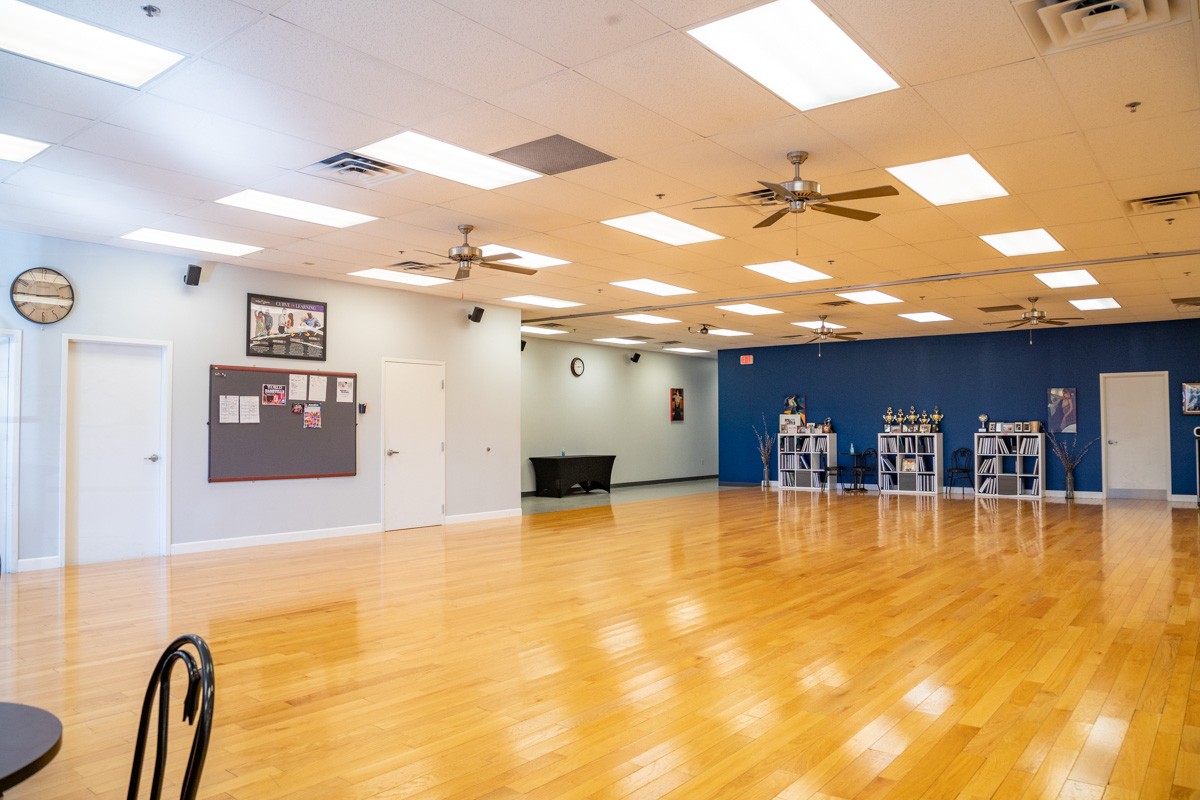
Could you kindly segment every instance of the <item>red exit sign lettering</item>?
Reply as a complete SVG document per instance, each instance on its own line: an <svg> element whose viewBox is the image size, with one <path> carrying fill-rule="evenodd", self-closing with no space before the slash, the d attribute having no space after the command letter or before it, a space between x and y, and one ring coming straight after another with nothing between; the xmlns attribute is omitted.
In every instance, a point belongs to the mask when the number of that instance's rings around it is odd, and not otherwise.
<svg viewBox="0 0 1200 800"><path fill-rule="evenodd" d="M752 365L754 362L754 355L740 355L740 365Z"/></svg>

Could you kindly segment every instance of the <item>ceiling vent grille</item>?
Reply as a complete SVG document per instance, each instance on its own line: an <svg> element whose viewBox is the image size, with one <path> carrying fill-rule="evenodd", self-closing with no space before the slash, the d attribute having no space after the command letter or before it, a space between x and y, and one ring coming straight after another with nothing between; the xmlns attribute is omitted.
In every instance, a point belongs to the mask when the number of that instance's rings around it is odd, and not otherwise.
<svg viewBox="0 0 1200 800"><path fill-rule="evenodd" d="M391 265L391 267L416 272L424 272L442 269L441 265L435 265L409 260L407 260Z"/></svg>
<svg viewBox="0 0 1200 800"><path fill-rule="evenodd" d="M1200 208L1200 194L1193 191L1137 199L1129 201L1128 205L1131 213L1139 215L1196 208Z"/></svg>
<svg viewBox="0 0 1200 800"><path fill-rule="evenodd" d="M370 188L411 174L400 167L352 153L343 152L301 169L301 172L360 187Z"/></svg>
<svg viewBox="0 0 1200 800"><path fill-rule="evenodd" d="M665 340L661 342L660 341L660 345L665 346L674 346L682 344L682 342L678 340Z"/></svg>
<svg viewBox="0 0 1200 800"><path fill-rule="evenodd" d="M829 301L821 303L821 305L829 307L840 307L849 305L853 302L849 300L838 300L836 301Z"/></svg>
<svg viewBox="0 0 1200 800"><path fill-rule="evenodd" d="M1189 18L1191 14L1191 4L1183 0L1064 0L1056 3L1044 0L1021 0L1014 6L1040 52L1048 54L1117 38Z"/></svg>

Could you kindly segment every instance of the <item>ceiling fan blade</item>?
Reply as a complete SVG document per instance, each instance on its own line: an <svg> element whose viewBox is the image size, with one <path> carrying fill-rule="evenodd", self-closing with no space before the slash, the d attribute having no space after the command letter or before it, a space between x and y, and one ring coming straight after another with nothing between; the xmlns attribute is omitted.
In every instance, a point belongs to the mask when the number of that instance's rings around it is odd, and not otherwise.
<svg viewBox="0 0 1200 800"><path fill-rule="evenodd" d="M861 336L862 332L852 332L836 333L829 334L833 337L850 341L854 341L856 336Z"/></svg>
<svg viewBox="0 0 1200 800"><path fill-rule="evenodd" d="M431 264L420 262L404 261L406 262L399 262L389 265L389 268L395 268L403 270L416 271L423 271L429 269L435 269L450 265L453 262L447 262L439 264Z"/></svg>
<svg viewBox="0 0 1200 800"><path fill-rule="evenodd" d="M997 321L982 323L985 325L1007 325L1012 324L1016 325L1023 324L1027 321L1025 320L1005 320L1001 321Z"/></svg>
<svg viewBox="0 0 1200 800"><path fill-rule="evenodd" d="M899 195L898 189L889 185L879 186L826 195L826 199L835 202Z"/></svg>
<svg viewBox="0 0 1200 800"><path fill-rule="evenodd" d="M522 257L514 253L508 252L510 253L502 253L485 256L477 261L481 262L489 262L511 260L518 259Z"/></svg>
<svg viewBox="0 0 1200 800"><path fill-rule="evenodd" d="M485 261L480 262L476 262L479 266L495 270L509 272L524 275L531 275L536 274L537 270L529 268L506 264L492 263Z"/></svg>
<svg viewBox="0 0 1200 800"><path fill-rule="evenodd" d="M1085 319L1081 317L1058 317L1044 320L1048 322L1056 320L1064 320L1075 321Z"/></svg>
<svg viewBox="0 0 1200 800"><path fill-rule="evenodd" d="M693 207L693 210L700 210L726 208L752 208L770 206L779 204L773 201L759 203L738 203L723 205L717 205Z"/></svg>
<svg viewBox="0 0 1200 800"><path fill-rule="evenodd" d="M455 281L460 281L469 277L471 270L471 263L468 261L459 262L458 269L453 279Z"/></svg>
<svg viewBox="0 0 1200 800"><path fill-rule="evenodd" d="M862 221L869 221L879 216L879 213L863 211L861 210L827 205L820 203L818 204L810 204L807 208L817 211Z"/></svg>
<svg viewBox="0 0 1200 800"><path fill-rule="evenodd" d="M755 228L763 228L772 225L790 212L790 208L784 208L775 212L765 219L753 226Z"/></svg>
<svg viewBox="0 0 1200 800"><path fill-rule="evenodd" d="M735 198L740 197L772 197L775 192L771 189L761 188L733 195L731 197Z"/></svg>
<svg viewBox="0 0 1200 800"><path fill-rule="evenodd" d="M1060 326L1064 326L1069 324L1068 322L1060 319L1045 319L1041 321L1041 324Z"/></svg>
<svg viewBox="0 0 1200 800"><path fill-rule="evenodd" d="M760 181L758 182L768 189L775 197L790 199L793 197L792 193L782 185L765 181Z"/></svg>
<svg viewBox="0 0 1200 800"><path fill-rule="evenodd" d="M1024 326L1030 323L1028 320L1022 320L1008 326L1010 329Z"/></svg>

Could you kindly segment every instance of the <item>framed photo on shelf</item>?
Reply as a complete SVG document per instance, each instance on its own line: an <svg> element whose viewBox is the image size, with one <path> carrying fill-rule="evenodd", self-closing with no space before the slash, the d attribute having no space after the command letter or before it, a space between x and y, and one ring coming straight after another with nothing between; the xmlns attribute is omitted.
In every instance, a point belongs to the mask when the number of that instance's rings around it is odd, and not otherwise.
<svg viewBox="0 0 1200 800"><path fill-rule="evenodd" d="M1182 409L1184 414L1200 414L1200 382L1184 382L1182 385Z"/></svg>
<svg viewBox="0 0 1200 800"><path fill-rule="evenodd" d="M992 433L997 432L997 423L993 421L988 423L988 432Z"/></svg>
<svg viewBox="0 0 1200 800"><path fill-rule="evenodd" d="M326 361L327 305L322 302L255 294L247 294L247 324L246 355L252 357L267 357L322 361Z"/></svg>
<svg viewBox="0 0 1200 800"><path fill-rule="evenodd" d="M930 433L932 430L932 425L927 423L919 425L919 433Z"/></svg>
<svg viewBox="0 0 1200 800"><path fill-rule="evenodd" d="M900 466L900 472L916 473L917 469L916 458L912 456L906 456L901 459Z"/></svg>

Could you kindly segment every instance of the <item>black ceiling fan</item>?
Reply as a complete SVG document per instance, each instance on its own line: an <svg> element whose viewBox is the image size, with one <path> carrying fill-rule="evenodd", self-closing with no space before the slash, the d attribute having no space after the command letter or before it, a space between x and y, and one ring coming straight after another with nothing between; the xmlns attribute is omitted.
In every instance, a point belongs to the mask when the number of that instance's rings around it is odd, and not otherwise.
<svg viewBox="0 0 1200 800"><path fill-rule="evenodd" d="M484 256L482 249L470 244L468 238L475 226L468 224L461 224L456 227L463 235L464 239L462 244L451 248L446 256L449 261L432 264L408 261L398 263L390 266L402 268L407 271L424 272L448 266L457 265L457 270L453 280L460 281L470 277L472 267L477 266L524 275L534 275L537 270L498 262L517 259L522 256L509 252ZM435 256L440 254L429 251L421 251Z"/></svg>
<svg viewBox="0 0 1200 800"><path fill-rule="evenodd" d="M861 221L869 221L877 217L878 213L843 207L828 204L835 202L898 195L898 191L894 186L886 185L824 195L818 182L800 179L800 167L808 158L808 151L790 151L786 156L795 168L793 180L780 182L758 181L763 188L753 190L733 196L747 200L731 205L705 206L696 208L757 207L783 206L753 227L760 228L771 226L788 214L804 212L809 209Z"/></svg>

